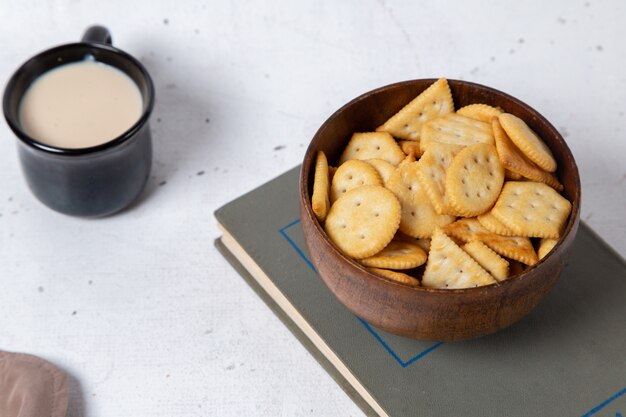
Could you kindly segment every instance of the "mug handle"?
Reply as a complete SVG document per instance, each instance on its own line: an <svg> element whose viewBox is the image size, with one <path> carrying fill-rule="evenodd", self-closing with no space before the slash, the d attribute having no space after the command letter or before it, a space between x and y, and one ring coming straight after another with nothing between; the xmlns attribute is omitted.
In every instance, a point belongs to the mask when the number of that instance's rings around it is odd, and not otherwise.
<svg viewBox="0 0 626 417"><path fill-rule="evenodd" d="M105 44L112 45L112 39L110 31L106 27L99 25L93 25L88 28L85 32L80 42L93 43L101 43Z"/></svg>

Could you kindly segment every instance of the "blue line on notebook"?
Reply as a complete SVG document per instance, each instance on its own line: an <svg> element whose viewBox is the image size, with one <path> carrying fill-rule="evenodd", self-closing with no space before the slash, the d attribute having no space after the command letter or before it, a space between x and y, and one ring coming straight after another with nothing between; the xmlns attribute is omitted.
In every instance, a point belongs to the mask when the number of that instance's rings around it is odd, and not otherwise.
<svg viewBox="0 0 626 417"><path fill-rule="evenodd" d="M317 273L317 272L314 266L308 258L293 240L289 236L286 232L287 229L291 227L300 222L300 220L297 220L284 227L279 231L281 234L289 243L294 249L313 271Z"/></svg>
<svg viewBox="0 0 626 417"><path fill-rule="evenodd" d="M610 403L614 401L623 395L626 394L626 387L603 402L586 413L581 416L584 417L589 417L594 415L597 413ZM615 417L622 417L620 413L616 413Z"/></svg>
<svg viewBox="0 0 626 417"><path fill-rule="evenodd" d="M357 317L358 319L364 326L396 361L404 368L415 362L434 350L443 344L443 342L436 343L407 361L403 361L376 331L365 321ZM306 263L313 271L317 273L315 267L302 250L287 233L286 230L301 222L299 219L290 223L279 230L279 232L287 241L290 245Z"/></svg>

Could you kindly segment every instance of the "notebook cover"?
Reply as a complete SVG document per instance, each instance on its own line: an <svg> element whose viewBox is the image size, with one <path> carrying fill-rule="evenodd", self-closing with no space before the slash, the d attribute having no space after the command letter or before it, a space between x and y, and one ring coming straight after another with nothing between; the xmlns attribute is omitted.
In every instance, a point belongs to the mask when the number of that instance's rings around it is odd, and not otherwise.
<svg viewBox="0 0 626 417"><path fill-rule="evenodd" d="M298 194L298 166L284 174L218 209L215 215L222 228L237 242L258 268L250 277L269 280L306 321L312 330L332 351L333 360L321 360L321 351L314 355L369 416L374 412L333 368L339 361L362 387L371 395L379 414L395 417L423 415L428 416L539 416L626 417L626 262L582 222L567 266L555 288L529 316L503 331L475 340L452 343L436 343L409 339L389 334L371 326L351 313L336 300L319 278L308 258L299 223ZM311 352L317 350L289 316L283 312L281 317ZM266 293L265 300L276 312L279 307ZM265 292L260 286L256 292Z"/></svg>

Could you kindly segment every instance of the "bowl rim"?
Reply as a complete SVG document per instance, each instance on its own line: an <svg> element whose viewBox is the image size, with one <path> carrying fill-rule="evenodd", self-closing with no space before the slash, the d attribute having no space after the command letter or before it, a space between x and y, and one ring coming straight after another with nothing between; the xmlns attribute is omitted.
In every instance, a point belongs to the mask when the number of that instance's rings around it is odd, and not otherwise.
<svg viewBox="0 0 626 417"><path fill-rule="evenodd" d="M383 277L372 272L352 258L344 254L331 240L312 211L311 201L308 189L308 179L310 175L314 153L313 146L320 134L337 117L358 102L389 89L393 89L418 82L425 84L425 89L438 78L425 78L401 81L379 87L361 94L348 102L332 113L316 131L307 148L302 163L298 183L301 204L303 203L306 216L312 222L315 231L319 234L326 245L341 259L349 265L366 274L369 278L382 284L400 287L408 291L437 295L466 294L471 293L475 294L505 289L528 277L530 271L535 270L547 261L558 249L570 234L576 231L579 219L581 199L581 186L579 170L574 157L566 141L555 127L539 112L524 102L502 91L480 84L463 80L447 79L452 91L454 84L463 84L486 91L489 93L499 95L510 101L527 108L538 116L538 121L554 132L557 139L563 146L563 153L571 159L574 173L575 187L571 210L567 224L556 244L547 254L536 263L521 273L508 278L503 281L483 286L455 289L444 289L405 285Z"/></svg>

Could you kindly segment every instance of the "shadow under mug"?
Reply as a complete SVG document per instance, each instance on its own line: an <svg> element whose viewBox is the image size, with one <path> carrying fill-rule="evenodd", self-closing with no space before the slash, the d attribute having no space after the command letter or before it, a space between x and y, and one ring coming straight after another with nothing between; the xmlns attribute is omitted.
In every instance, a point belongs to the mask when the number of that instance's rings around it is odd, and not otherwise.
<svg viewBox="0 0 626 417"><path fill-rule="evenodd" d="M84 217L100 217L112 214L130 205L140 194L148 180L152 161L152 148L149 120L154 104L154 88L151 78L142 64L130 55L111 45L111 36L108 30L101 26L93 26L86 31L80 43L62 45L42 52L25 62L11 77L4 92L3 109L8 124L18 138L18 153L25 178L34 195L43 203L52 209L65 214ZM90 59L115 67L130 77L138 87L143 101L142 114L138 121L120 136L100 145L84 148L62 148L43 144L25 133L19 119L19 108L22 97L33 81L46 72L62 65L85 60Z"/></svg>

